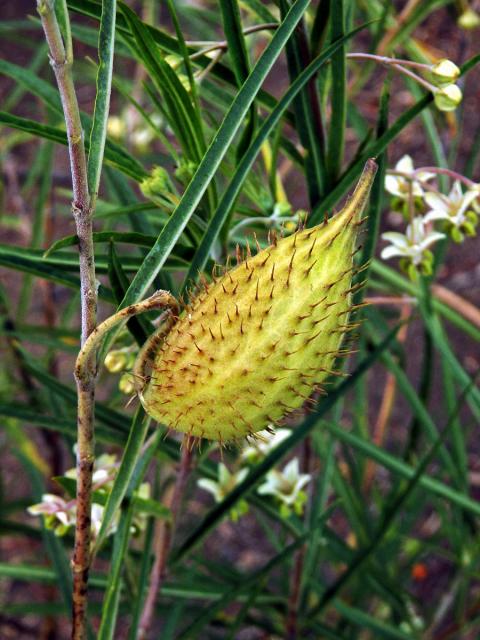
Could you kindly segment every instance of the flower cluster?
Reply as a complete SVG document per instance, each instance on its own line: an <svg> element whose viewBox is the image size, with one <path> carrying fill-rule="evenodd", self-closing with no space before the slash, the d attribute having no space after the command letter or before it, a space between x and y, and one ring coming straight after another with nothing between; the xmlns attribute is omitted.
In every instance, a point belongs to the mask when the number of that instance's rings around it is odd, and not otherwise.
<svg viewBox="0 0 480 640"><path fill-rule="evenodd" d="M280 512L283 517L289 517L293 511L298 515L302 515L307 496L303 489L311 481L311 475L300 473L299 462L298 458L292 458L281 471L273 469L267 473L264 483L259 486L257 490L258 494L272 496L280 506ZM241 468L236 472L230 472L222 462L218 464L218 481L205 478L198 479L198 486L212 494L218 504L238 485L247 477L249 470L245 467ZM267 455L292 433L287 429L279 429L275 432L264 430L258 433L255 441L245 447L241 454L240 460L252 463L257 463ZM240 500L230 513L231 520L235 521L249 510L245 500Z"/></svg>
<svg viewBox="0 0 480 640"><path fill-rule="evenodd" d="M474 236L478 218L477 212L479 206L480 186L451 170L419 169L415 170L411 156L404 155L385 179L385 188L393 197L392 202L393 206L402 210L409 221L405 233L386 232L381 237L390 243L381 251L381 258L386 260L395 257L400 257L400 267L414 280L421 274L428 275L432 274L433 258L431 247L438 241L444 239L448 236L456 242L462 242L466 236ZM448 195L441 194L431 182L441 171L454 179L453 185ZM462 182L467 185L466 189L462 189ZM434 224L440 225L439 230L435 229Z"/></svg>
<svg viewBox="0 0 480 640"><path fill-rule="evenodd" d="M28 507L27 512L34 516L44 516L45 526L54 531L55 535L62 536L75 526L76 520L76 499L67 500L55 494L42 494L42 502ZM103 454L95 460L92 481L92 488L96 495L101 495L103 504L112 489L119 465L117 456L109 454ZM104 514L104 505L97 502L95 502L95 494L91 512L91 528L92 542L96 539L102 525ZM145 514L138 512L133 517L131 526L132 534L136 535L145 529L147 520ZM141 484L135 494L138 498L149 499L151 491L150 484L146 482ZM111 535L116 531L120 514L117 512L106 534ZM76 468L67 470L64 477L69 480L77 480Z"/></svg>

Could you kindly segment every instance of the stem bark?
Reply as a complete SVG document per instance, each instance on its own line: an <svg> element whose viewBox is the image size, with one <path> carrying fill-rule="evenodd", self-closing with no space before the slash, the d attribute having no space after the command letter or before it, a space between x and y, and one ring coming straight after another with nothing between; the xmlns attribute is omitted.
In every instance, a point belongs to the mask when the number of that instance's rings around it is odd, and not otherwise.
<svg viewBox="0 0 480 640"><path fill-rule="evenodd" d="M52 0L37 0L37 7L49 49L50 62L55 75L61 99L66 126L73 191L72 211L79 240L79 253L81 292L81 342L83 346L96 326L97 293L92 228L92 215L87 176L87 162L79 108L72 75L72 49L69 30L66 35L67 43L63 40ZM90 563L90 536L92 471L94 459L94 419L95 363L90 359L85 378L80 380L76 377L78 397L77 440L77 513L74 550L72 563L73 579L73 608L72 639L81 640L86 637L86 618L88 578Z"/></svg>

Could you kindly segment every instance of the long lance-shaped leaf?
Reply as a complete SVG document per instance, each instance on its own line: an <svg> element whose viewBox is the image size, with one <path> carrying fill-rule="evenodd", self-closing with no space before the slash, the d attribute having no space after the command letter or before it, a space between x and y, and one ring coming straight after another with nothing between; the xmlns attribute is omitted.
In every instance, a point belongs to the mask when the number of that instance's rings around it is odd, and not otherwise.
<svg viewBox="0 0 480 640"><path fill-rule="evenodd" d="M333 185L341 171L344 153L347 103L346 80L346 62L345 51L343 47L332 56L331 73L331 114L327 150L327 169L329 184ZM331 12L331 20L332 40L342 37L345 32L345 0L337 0Z"/></svg>
<svg viewBox="0 0 480 640"><path fill-rule="evenodd" d="M254 99L267 75L280 54L311 0L297 0L281 24L234 100L177 207L159 236L155 245L146 257L138 273L132 282L120 307L128 306L142 298L159 272L200 201L240 127Z"/></svg>
<svg viewBox="0 0 480 640"><path fill-rule="evenodd" d="M0 111L0 124L28 133L35 136L47 139L66 146L68 145L66 133L61 129L32 120ZM108 140L105 147L105 161L113 167L140 183L147 174L145 170L133 157L128 155L120 146ZM85 141L87 151L89 147L88 140Z"/></svg>
<svg viewBox="0 0 480 640"><path fill-rule="evenodd" d="M192 261L182 289L184 294L188 284L196 279L197 273L203 269L208 259L209 254L231 209L254 162L263 144L280 120L291 102L307 83L310 79L343 43L365 27L360 26L340 40L332 44L305 69L292 84L278 103L261 127L248 150L242 158L225 192L213 217L210 222L200 245Z"/></svg>
<svg viewBox="0 0 480 640"><path fill-rule="evenodd" d="M237 0L220 0L220 4L223 26L228 47L228 52L239 88L243 84L250 72L250 64L244 35L242 29L240 10ZM237 155L241 156L250 144L256 125L256 109L254 104L252 104L247 125L240 140L237 150Z"/></svg>
<svg viewBox="0 0 480 640"><path fill-rule="evenodd" d="M97 550L100 548L107 534L116 512L120 506L126 494L133 472L137 460L141 453L141 449L150 425L150 420L145 414L141 406L137 411L133 419L129 437L125 448L120 466L106 504L101 526L95 545Z"/></svg>
<svg viewBox="0 0 480 640"><path fill-rule="evenodd" d="M98 49L99 63L97 75L97 88L93 120L91 131L87 171L89 194L94 201L97 197L103 160L107 130L107 123L109 111L112 79L115 33L116 7L116 0L103 0Z"/></svg>
<svg viewBox="0 0 480 640"><path fill-rule="evenodd" d="M380 448L357 435L333 423L325 422L324 427L334 435L336 439L350 446L362 454L374 460L383 467L405 479L410 479L414 477L416 469ZM457 490L429 475L423 475L420 480L420 486L431 493L443 498L460 507L465 509L480 517L480 504L465 494L461 493Z"/></svg>
<svg viewBox="0 0 480 640"><path fill-rule="evenodd" d="M311 79L308 87L305 87L294 99L295 125L304 153L305 180L307 185L309 204L311 208L317 205L325 193L326 181L325 147L322 116L320 107L319 96L315 80ZM299 76L302 71L311 61L305 23L302 21L291 40L286 44L286 54L289 77L292 83ZM283 15L289 5L287 0L280 0L280 8Z"/></svg>

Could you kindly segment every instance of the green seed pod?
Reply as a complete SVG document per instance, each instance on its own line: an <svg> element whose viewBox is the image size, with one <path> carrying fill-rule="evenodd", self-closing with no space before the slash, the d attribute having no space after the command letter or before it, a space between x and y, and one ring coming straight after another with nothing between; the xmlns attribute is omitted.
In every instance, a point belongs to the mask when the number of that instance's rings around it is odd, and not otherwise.
<svg viewBox="0 0 480 640"><path fill-rule="evenodd" d="M376 171L376 164L371 159L367 164L354 194L343 210L325 223L299 231L272 244L246 260L205 288L182 313L154 355L151 375L139 395L146 412L170 428L195 436L224 442L248 436L280 421L286 414L301 407L305 400L331 374L336 357L348 353L340 348L344 335L353 327L350 323L353 263L357 233ZM138 356L143 359L154 349L147 347ZM141 372L145 367L142 361L135 369Z"/></svg>

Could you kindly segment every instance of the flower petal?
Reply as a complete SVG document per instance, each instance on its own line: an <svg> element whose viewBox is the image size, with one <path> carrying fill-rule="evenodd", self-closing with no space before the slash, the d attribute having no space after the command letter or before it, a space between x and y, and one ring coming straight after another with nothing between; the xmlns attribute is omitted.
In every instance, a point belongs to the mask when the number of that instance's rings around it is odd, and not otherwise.
<svg viewBox="0 0 480 640"><path fill-rule="evenodd" d="M404 173L413 173L414 169L413 161L410 155L406 154L399 160L395 166L395 169Z"/></svg>
<svg viewBox="0 0 480 640"><path fill-rule="evenodd" d="M424 197L425 201L429 207L433 210L440 211L448 214L450 208L448 200L444 199L446 198L437 193L431 192L427 192Z"/></svg>
<svg viewBox="0 0 480 640"><path fill-rule="evenodd" d="M384 186L386 191L395 196L404 197L405 193L400 188L402 181L398 176L388 175L385 178Z"/></svg>
<svg viewBox="0 0 480 640"><path fill-rule="evenodd" d="M382 239L387 241L396 246L400 248L408 247L408 240L405 235L398 232L387 232L382 234Z"/></svg>
<svg viewBox="0 0 480 640"><path fill-rule="evenodd" d="M392 246L385 247L382 251L380 255L381 259L383 260L387 260L394 257L402 257L406 255L406 250L402 250L399 248L395 247L391 245Z"/></svg>

